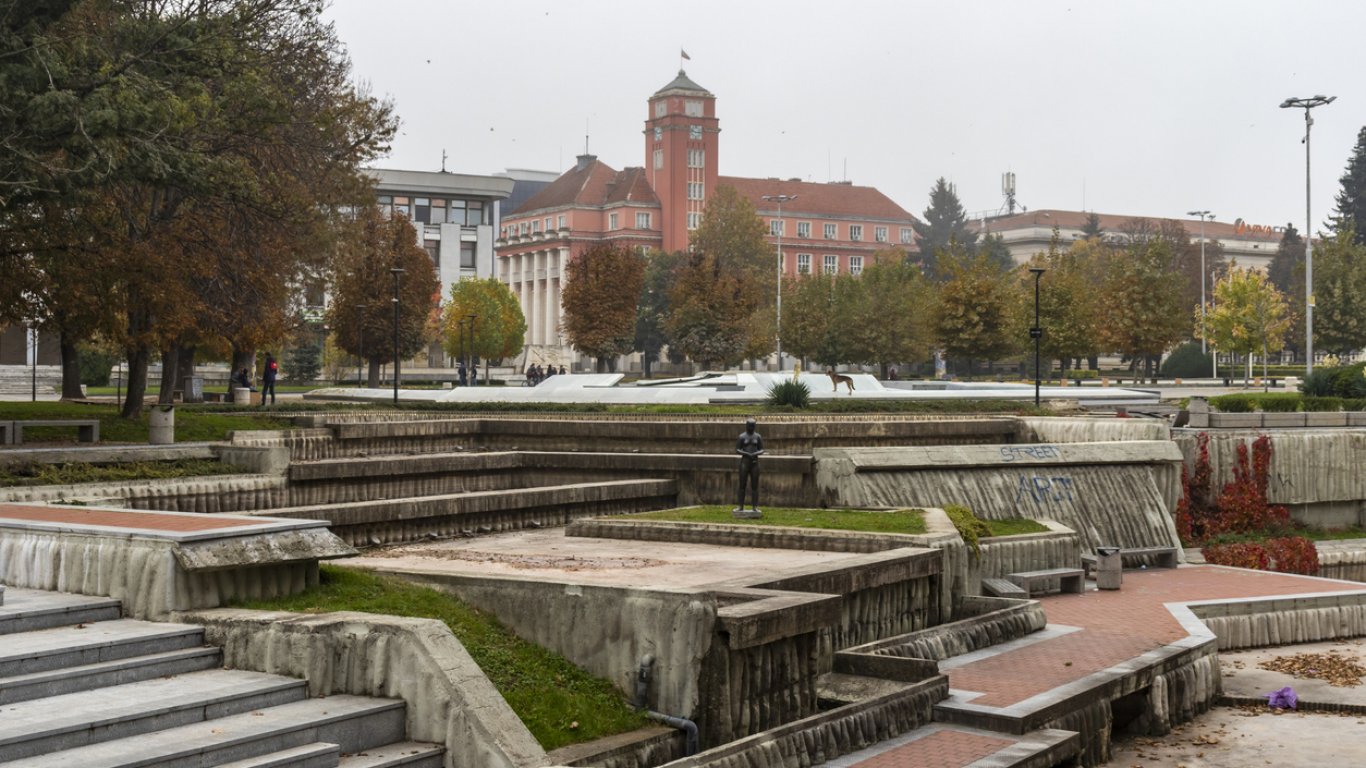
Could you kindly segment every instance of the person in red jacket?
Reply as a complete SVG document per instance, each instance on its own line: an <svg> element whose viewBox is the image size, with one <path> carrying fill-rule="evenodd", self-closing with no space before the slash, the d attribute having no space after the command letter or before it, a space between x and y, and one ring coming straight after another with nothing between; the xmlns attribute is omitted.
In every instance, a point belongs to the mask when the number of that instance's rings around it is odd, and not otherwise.
<svg viewBox="0 0 1366 768"><path fill-rule="evenodd" d="M275 404L275 385L279 369L278 364L271 354L267 354L262 375L261 405L263 408L266 404L266 397L269 393L271 405Z"/></svg>

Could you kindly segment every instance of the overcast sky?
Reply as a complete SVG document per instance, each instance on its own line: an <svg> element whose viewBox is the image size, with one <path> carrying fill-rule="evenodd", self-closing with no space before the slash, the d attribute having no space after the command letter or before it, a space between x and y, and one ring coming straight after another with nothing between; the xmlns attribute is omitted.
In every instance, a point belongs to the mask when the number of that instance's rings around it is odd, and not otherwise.
<svg viewBox="0 0 1366 768"><path fill-rule="evenodd" d="M716 95L721 129L720 170L723 175L851 181L877 187L906 209L920 216L935 178L954 182L965 207L974 214L1001 207L1001 173L1014 171L1023 206L1151 216L1182 216L1187 210L1211 209L1219 220L1304 227L1304 111L1277 108L1285 98L1335 94L1337 102L1313 111L1313 216L1317 229L1330 211L1358 131L1366 124L1366 70L1362 65L1366 4L1350 0L1127 2L1013 0L832 2L524 0L335 0L327 13L352 57L356 78L394 102L403 125L382 167L438 171L444 147L448 170L488 175L511 167L563 172L590 139L591 151L614 168L644 165L643 134L647 97L674 78L684 48L688 76Z"/></svg>

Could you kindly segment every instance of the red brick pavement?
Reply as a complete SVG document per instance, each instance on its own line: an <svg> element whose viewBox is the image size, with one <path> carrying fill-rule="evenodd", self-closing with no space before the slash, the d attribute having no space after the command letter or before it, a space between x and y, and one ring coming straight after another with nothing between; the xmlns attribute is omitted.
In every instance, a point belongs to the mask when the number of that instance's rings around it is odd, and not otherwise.
<svg viewBox="0 0 1366 768"><path fill-rule="evenodd" d="M1209 566L1193 566L1176 569L1158 569L1125 572L1122 590L1053 595L1041 599L1050 625L1081 626L1082 630L988 657L948 671L951 689L983 693L970 701L976 705L1005 707L1107 668L1184 637L1186 632L1164 603L1338 591L1362 591L1366 586L1284 574L1226 569Z"/></svg>
<svg viewBox="0 0 1366 768"><path fill-rule="evenodd" d="M990 755L1015 743L1012 739L991 737L954 730L942 730L857 763L858 768L960 768Z"/></svg>
<svg viewBox="0 0 1366 768"><path fill-rule="evenodd" d="M147 529L166 531L187 532L252 526L259 525L258 521L247 519L228 519L207 515L180 515L146 512L107 510L95 508L81 509L9 504L0 504L0 521L6 519L65 524Z"/></svg>

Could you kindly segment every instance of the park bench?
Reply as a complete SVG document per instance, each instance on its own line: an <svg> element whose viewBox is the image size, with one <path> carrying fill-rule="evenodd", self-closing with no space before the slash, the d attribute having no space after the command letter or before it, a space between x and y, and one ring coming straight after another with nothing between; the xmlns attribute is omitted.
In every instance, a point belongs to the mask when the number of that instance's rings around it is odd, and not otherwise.
<svg viewBox="0 0 1366 768"><path fill-rule="evenodd" d="M100 421L96 420L59 419L57 420L16 420L12 422L13 428L10 437L12 444L22 444L24 440L24 429L30 427L76 427L78 431L78 438L80 442L98 442Z"/></svg>
<svg viewBox="0 0 1366 768"><path fill-rule="evenodd" d="M1059 568L1007 574L1006 578L1031 596L1036 593L1036 587L1041 591L1056 581L1059 585L1060 591L1078 593L1084 592L1084 570L1077 568Z"/></svg>
<svg viewBox="0 0 1366 768"><path fill-rule="evenodd" d="M1121 561L1125 559L1133 560L1142 557L1154 557L1154 563L1157 567L1174 568L1178 566L1177 550L1172 547L1142 547L1138 548L1125 548L1120 551ZM1097 567L1098 557L1093 553L1082 553L1081 558L1082 565L1088 578L1092 578Z"/></svg>
<svg viewBox="0 0 1366 768"><path fill-rule="evenodd" d="M987 594L998 597L1024 599L1029 597L1028 592L1009 580L998 578L983 578L981 582L982 590Z"/></svg>

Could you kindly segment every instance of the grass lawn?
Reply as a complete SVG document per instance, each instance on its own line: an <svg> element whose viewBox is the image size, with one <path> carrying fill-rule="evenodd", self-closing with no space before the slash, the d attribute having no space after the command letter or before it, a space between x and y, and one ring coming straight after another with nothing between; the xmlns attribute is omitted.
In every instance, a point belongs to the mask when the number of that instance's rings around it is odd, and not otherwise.
<svg viewBox="0 0 1366 768"><path fill-rule="evenodd" d="M629 515L619 518L626 521L644 519L684 522L796 527L883 533L922 534L926 532L922 510L873 511L869 510L763 507L763 518L747 519L733 517L731 506L701 506Z"/></svg>
<svg viewBox="0 0 1366 768"><path fill-rule="evenodd" d="M320 586L295 596L274 600L245 603L242 607L312 613L348 611L437 619L446 623L507 702L546 750L641 728L650 721L627 706L623 697L610 682L591 676L556 653L521 640L490 617L439 591L406 583L399 579L323 564Z"/></svg>
<svg viewBox="0 0 1366 768"><path fill-rule="evenodd" d="M992 537L1039 533L1043 533L1049 531L1047 527L1035 520L1026 518L1003 520L983 520L989 530Z"/></svg>
<svg viewBox="0 0 1366 768"><path fill-rule="evenodd" d="M0 466L0 487L28 486L171 478L244 473L242 468L212 460L189 459L172 461L136 462L108 465L95 465L83 463L57 464L41 464Z"/></svg>
<svg viewBox="0 0 1366 768"><path fill-rule="evenodd" d="M112 443L146 443L148 439L148 419L145 412L133 420L123 419L114 405L61 402L0 402L0 421L31 419L100 419L100 441ZM214 412L199 406L177 406L175 414L175 439L179 442L210 441L224 440L231 430L274 429L288 429L292 423L268 416L269 411L237 413ZM26 441L76 443L76 431L71 428L25 428Z"/></svg>

